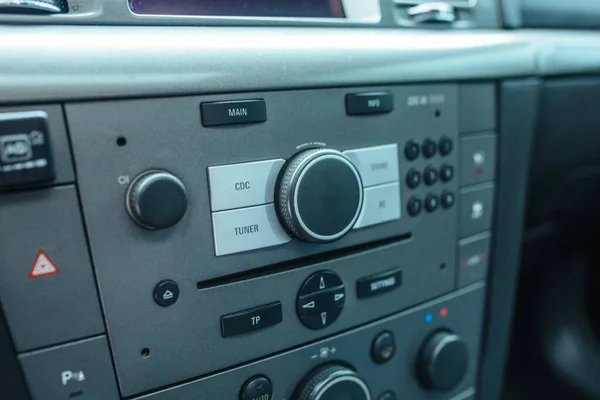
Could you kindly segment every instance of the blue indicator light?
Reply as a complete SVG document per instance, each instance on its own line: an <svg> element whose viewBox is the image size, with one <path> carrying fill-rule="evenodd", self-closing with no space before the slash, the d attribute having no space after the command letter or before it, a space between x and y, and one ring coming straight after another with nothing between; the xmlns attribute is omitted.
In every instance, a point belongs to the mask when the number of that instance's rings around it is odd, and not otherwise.
<svg viewBox="0 0 600 400"><path fill-rule="evenodd" d="M425 320L427 323L431 323L433 319L433 315L430 313L428 313L427 315L426 313Z"/></svg>

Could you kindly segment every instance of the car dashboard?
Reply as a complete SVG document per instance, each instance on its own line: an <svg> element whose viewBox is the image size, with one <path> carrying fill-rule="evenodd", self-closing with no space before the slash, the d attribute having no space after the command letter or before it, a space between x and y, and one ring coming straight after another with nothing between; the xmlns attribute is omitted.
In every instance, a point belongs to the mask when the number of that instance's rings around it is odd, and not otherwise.
<svg viewBox="0 0 600 400"><path fill-rule="evenodd" d="M209 1L171 3L103 0L24 4L28 2L0 2L0 364L3 370L2 399L51 399L434 400L500 399L504 388L518 283L531 174L553 165L531 161L540 141L538 126L547 85L591 77L600 70L600 34L592 30L555 30L527 19L537 4L486 0L437 4L396 1L334 2L323 8L289 1L246 10ZM557 110L550 118L577 118L578 113ZM548 140L548 153L556 154L561 142ZM586 101L570 91L571 101Z"/></svg>

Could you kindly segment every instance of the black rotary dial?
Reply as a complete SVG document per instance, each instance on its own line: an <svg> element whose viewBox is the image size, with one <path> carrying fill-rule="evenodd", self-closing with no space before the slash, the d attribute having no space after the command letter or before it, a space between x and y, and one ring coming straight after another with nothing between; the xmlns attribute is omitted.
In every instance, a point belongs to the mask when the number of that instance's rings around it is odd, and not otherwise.
<svg viewBox="0 0 600 400"><path fill-rule="evenodd" d="M276 204L280 220L289 232L298 238L306 241L321 243L331 242L341 238L352 229L360 213L363 201L363 190L361 177L358 171L348 158L338 151L324 148L308 150L300 153L289 160L282 170L278 181L276 197Z"/></svg>

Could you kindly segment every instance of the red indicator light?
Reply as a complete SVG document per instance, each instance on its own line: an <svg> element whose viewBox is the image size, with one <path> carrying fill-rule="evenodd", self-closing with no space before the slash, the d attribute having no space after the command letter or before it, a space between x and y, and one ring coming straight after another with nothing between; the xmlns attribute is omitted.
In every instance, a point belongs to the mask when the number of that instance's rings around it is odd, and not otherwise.
<svg viewBox="0 0 600 400"><path fill-rule="evenodd" d="M444 318L447 317L448 313L448 312L447 308L442 308L440 311L440 316Z"/></svg>

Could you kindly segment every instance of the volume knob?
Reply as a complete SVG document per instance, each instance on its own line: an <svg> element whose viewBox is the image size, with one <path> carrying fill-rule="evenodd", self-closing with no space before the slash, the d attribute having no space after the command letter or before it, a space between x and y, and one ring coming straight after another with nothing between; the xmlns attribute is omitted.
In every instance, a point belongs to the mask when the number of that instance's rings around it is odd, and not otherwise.
<svg viewBox="0 0 600 400"><path fill-rule="evenodd" d="M277 186L276 199L276 206L280 220L290 233L300 239L311 242L323 243L335 241L350 231L358 219L363 204L363 189L362 182L359 172L349 159L338 151L323 148L304 151L298 154L288 161L280 174Z"/></svg>
<svg viewBox="0 0 600 400"><path fill-rule="evenodd" d="M126 204L129 215L137 224L147 229L155 230L168 228L176 224L182 219L186 212L188 204L188 197L186 188L180 179L168 172L160 170L149 170L136 177L129 186L126 196Z"/></svg>
<svg viewBox="0 0 600 400"><path fill-rule="evenodd" d="M422 383L426 388L447 391L452 389L458 385L462 380L466 373L468 365L468 354L467 347L463 341L454 333L447 331L436 331L427 340L421 349L417 363L418 373L420 379Z"/></svg>
<svg viewBox="0 0 600 400"><path fill-rule="evenodd" d="M323 400L332 399L371 400L371 395L368 387L364 380L354 371L346 367L339 365L328 365L320 368L308 375L300 385L297 390L294 400Z"/></svg>

